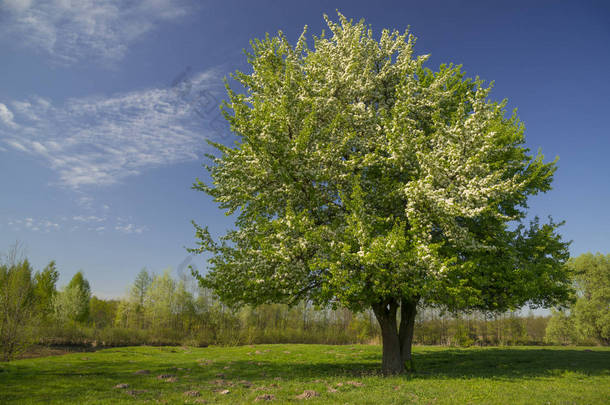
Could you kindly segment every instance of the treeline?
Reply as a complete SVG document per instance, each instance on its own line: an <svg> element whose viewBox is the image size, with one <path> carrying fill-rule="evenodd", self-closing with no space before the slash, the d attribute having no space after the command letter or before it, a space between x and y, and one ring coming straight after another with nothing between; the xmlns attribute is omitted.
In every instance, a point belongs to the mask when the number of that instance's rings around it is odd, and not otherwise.
<svg viewBox="0 0 610 405"><path fill-rule="evenodd" d="M547 328L547 339L556 343L565 344L585 343L592 344L598 343L606 346L610 345L610 255L595 254L587 253L572 259L567 263L573 273L576 292L576 299L571 307L554 310Z"/></svg>
<svg viewBox="0 0 610 405"><path fill-rule="evenodd" d="M147 344L152 345L187 345L194 346L266 343L320 343L325 344L378 343L380 339L377 321L371 312L353 313L345 309L315 308L304 301L292 307L277 304L229 309L208 290L199 288L194 280L187 277L173 278L169 271L156 275L143 268L122 300L104 300L91 295L91 287L82 272L77 272L66 286L57 289L59 273L53 261L41 271L35 271L26 259L17 260L13 254L0 267L0 339L2 360L8 360L26 349L30 344L59 345L114 346ZM588 303L600 295L591 293L591 284L602 284L598 277L586 285L581 270L579 278L580 297L572 311L554 312L553 316L522 315L517 312L499 314L481 313L448 314L434 308L420 308L417 315L414 340L415 344L463 346L479 345L564 344L607 344L603 337L610 322L596 320L603 330L592 328L585 318L595 317L596 310L602 316L608 316L608 307L599 309L603 302L592 305ZM584 266L591 266L591 260L608 260L610 256L593 256ZM607 275L607 270L599 270L602 276Z"/></svg>
<svg viewBox="0 0 610 405"><path fill-rule="evenodd" d="M108 326L110 318L114 328L131 331L146 343L153 344L183 344L199 346L214 344L240 344L286 342L319 343L339 344L367 340L371 334L371 326L360 316L354 316L346 311L316 311L304 304L290 308L283 305L274 304L262 306L257 308L245 307L238 310L232 310L221 303L208 290L199 288L194 281L185 277L179 280L172 279L169 270L159 275L152 274L143 269L137 276L126 298L116 303L116 311L105 314L103 323ZM92 320L92 324L99 327L102 316ZM101 344L109 344L102 340Z"/></svg>
<svg viewBox="0 0 610 405"><path fill-rule="evenodd" d="M452 314L433 309L420 309L416 321L415 334L414 339L416 343L426 345L436 345L459 346L465 347L475 345L483 346L492 345L541 345L549 342L545 338L547 324L550 317L537 315L532 312L525 316L517 312L498 313L494 314L476 312L472 313Z"/></svg>

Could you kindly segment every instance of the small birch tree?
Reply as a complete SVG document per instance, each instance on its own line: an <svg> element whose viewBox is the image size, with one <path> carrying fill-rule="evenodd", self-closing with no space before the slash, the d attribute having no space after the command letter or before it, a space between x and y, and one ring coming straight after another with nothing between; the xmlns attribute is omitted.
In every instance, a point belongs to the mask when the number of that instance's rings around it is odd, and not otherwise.
<svg viewBox="0 0 610 405"><path fill-rule="evenodd" d="M206 228L195 224L198 247L191 251L210 254L208 275L199 278L203 287L213 288L224 302L237 305L306 300L318 305L342 306L356 311L372 308L379 323L383 342L382 371L387 374L401 373L409 360L417 305L435 304L451 310L470 309L500 311L525 305L552 305L569 297L569 277L561 265L568 257L567 246L556 232L556 222L523 224L528 196L549 190L556 162L545 163L541 154L532 156L524 145L524 128L515 114L507 118L505 104L489 101L490 89L480 80L466 79L459 66L442 65L437 73L423 67L428 56L413 56L414 38L406 32L383 30L378 40L365 22L353 23L339 13L339 24L326 19L331 36L314 37L310 50L304 32L293 47L282 34L252 41L247 57L252 71L233 74L243 94L226 85L229 98L222 109L238 141L231 147L213 142L220 153L208 167L212 183L197 180L193 187L212 196L227 215L236 215L235 228L215 242Z"/></svg>

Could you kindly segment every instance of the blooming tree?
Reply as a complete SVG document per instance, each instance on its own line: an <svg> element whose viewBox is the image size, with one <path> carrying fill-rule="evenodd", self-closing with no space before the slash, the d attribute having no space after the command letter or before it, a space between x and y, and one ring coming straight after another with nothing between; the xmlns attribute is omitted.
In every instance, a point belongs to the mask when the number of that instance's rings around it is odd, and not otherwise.
<svg viewBox="0 0 610 405"><path fill-rule="evenodd" d="M194 188L209 193L227 214L236 216L235 228L215 242L206 228L196 225L198 247L191 251L210 254L208 275L198 277L203 285L214 289L221 299L230 304L310 301L318 305L343 306L356 311L372 307L381 328L383 344L382 372L390 374L403 372L410 355L417 304L438 305L450 310L475 309L498 311L525 305L550 305L565 300L569 295L568 278L562 265L567 258L567 246L556 233L556 223L522 225L528 196L549 190L556 162L544 163L542 155L532 156L524 145L524 128L515 114L507 118L505 104L488 101L490 89L480 80L466 79L458 66L441 66L437 73L422 67L428 56L413 56L414 37L385 29L377 40L365 22L353 23L339 13L339 24L326 19L331 36L313 37L313 49L309 48L304 32L293 47L282 34L253 41L247 56L253 72L232 75L244 92L237 92L227 85L228 98L222 109L239 141L232 147L214 143L219 152L208 167L213 183L196 182Z"/></svg>

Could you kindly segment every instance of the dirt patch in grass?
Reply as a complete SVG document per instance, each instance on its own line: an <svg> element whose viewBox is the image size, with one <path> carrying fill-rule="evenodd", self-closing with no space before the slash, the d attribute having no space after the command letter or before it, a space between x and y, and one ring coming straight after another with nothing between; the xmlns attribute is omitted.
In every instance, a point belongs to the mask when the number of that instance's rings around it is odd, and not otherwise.
<svg viewBox="0 0 610 405"><path fill-rule="evenodd" d="M296 399L307 399L320 396L321 395L317 392L313 390L306 390L301 394L296 396Z"/></svg>
<svg viewBox="0 0 610 405"><path fill-rule="evenodd" d="M263 394L265 395L260 395L255 398L255 402L262 401L267 401L274 400L275 398L275 396L271 394Z"/></svg>
<svg viewBox="0 0 610 405"><path fill-rule="evenodd" d="M81 345L75 346L60 345L56 346L42 346L36 345L31 347L25 352L20 354L16 359L29 359L53 356L58 356L73 353L85 353L94 352L101 349L89 346L85 346Z"/></svg>
<svg viewBox="0 0 610 405"><path fill-rule="evenodd" d="M145 390L127 390L126 393L132 396L135 396L147 393L149 391Z"/></svg>

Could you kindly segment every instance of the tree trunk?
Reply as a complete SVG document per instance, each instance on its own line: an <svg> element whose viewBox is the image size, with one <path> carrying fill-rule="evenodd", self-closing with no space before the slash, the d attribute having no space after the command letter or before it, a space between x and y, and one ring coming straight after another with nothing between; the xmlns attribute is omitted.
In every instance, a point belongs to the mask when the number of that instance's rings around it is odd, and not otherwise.
<svg viewBox="0 0 610 405"><path fill-rule="evenodd" d="M401 357L401 348L398 334L396 314L398 305L395 301L373 305L374 312L381 328L382 338L382 373L385 375L393 375L405 372L404 364Z"/></svg>
<svg viewBox="0 0 610 405"><path fill-rule="evenodd" d="M412 346L414 331L416 312L417 314L417 299L409 300L403 298L401 301L401 317L399 334L399 338L401 354L401 359L403 364L409 363L410 370L414 371L412 356Z"/></svg>

